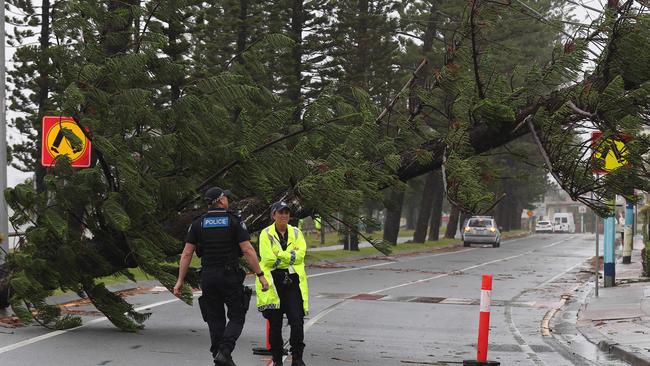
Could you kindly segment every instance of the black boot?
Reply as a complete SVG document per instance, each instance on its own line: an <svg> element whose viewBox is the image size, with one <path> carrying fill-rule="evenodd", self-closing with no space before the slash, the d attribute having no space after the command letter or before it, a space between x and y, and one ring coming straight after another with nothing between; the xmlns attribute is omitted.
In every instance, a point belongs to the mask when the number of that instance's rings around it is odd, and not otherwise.
<svg viewBox="0 0 650 366"><path fill-rule="evenodd" d="M231 354L231 352L227 350L220 350L214 358L214 364L218 366L236 366L236 365L233 360Z"/></svg>
<svg viewBox="0 0 650 366"><path fill-rule="evenodd" d="M291 350L292 356L292 361L291 366L306 366L303 360L303 349L301 348L293 348L293 346Z"/></svg>
<svg viewBox="0 0 650 366"><path fill-rule="evenodd" d="M283 366L283 360L282 362L283 356L278 357L280 358L274 357L273 356L273 361L272 366Z"/></svg>

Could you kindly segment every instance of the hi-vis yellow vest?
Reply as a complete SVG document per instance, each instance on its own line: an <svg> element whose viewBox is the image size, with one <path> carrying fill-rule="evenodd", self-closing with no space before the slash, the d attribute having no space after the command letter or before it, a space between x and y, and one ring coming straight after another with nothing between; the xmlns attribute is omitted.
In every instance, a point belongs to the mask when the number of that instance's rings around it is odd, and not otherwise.
<svg viewBox="0 0 650 366"><path fill-rule="evenodd" d="M275 229L275 225L272 224L260 232L259 239L260 265L266 279L270 286L269 291L262 292L260 280L256 278L256 292L257 306L259 311L270 309L280 309L280 302L276 287L273 282L271 271L275 269L288 269L290 273L297 273L299 277L299 285L302 297L304 310L305 314L308 314L308 291L307 276L304 267L304 259L306 252L306 243L302 232L296 227L289 225L287 227L288 236L286 250L282 250L278 235Z"/></svg>

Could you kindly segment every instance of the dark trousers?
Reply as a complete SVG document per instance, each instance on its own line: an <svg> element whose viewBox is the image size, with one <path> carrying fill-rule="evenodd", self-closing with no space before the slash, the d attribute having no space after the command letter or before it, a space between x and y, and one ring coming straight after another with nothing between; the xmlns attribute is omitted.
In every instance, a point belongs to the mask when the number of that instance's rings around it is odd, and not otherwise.
<svg viewBox="0 0 650 366"><path fill-rule="evenodd" d="M272 309L264 311L264 317L269 320L270 326L270 331L269 338L274 361L282 361L284 345L282 334L283 315L286 314L291 329L290 338L291 352L294 358L302 359L303 351L305 346L304 342L304 315L303 302L297 275L289 276L293 279L290 284L283 284L281 280L277 282L274 274L274 281L280 300L280 309Z"/></svg>
<svg viewBox="0 0 650 366"><path fill-rule="evenodd" d="M250 298L244 294L243 281L246 275L240 268L233 268L203 267L201 274L201 281L202 295L199 299L203 319L207 322L211 339L211 345L210 350L214 356L220 350L229 354L235 347L236 342L242 332ZM226 316L224 304L227 308L228 321L226 324Z"/></svg>

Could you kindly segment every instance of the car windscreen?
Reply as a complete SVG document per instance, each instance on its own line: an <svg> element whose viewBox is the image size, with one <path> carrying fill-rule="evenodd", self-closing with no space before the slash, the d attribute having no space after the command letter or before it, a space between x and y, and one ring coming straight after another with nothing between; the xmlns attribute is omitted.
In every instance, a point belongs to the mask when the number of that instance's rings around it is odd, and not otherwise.
<svg viewBox="0 0 650 366"><path fill-rule="evenodd" d="M492 220L488 219L470 219L468 223L468 226L473 227L492 227Z"/></svg>
<svg viewBox="0 0 650 366"><path fill-rule="evenodd" d="M538 225L548 225L551 223L547 221L540 221L539 220Z"/></svg>

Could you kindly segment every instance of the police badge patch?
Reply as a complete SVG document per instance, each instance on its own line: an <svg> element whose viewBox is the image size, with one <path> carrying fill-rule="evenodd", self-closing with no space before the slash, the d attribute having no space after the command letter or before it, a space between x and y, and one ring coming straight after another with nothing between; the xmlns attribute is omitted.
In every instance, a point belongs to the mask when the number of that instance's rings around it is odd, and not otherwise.
<svg viewBox="0 0 650 366"><path fill-rule="evenodd" d="M223 217L207 217L203 218L202 224L202 228L227 228L229 225L229 217L225 216Z"/></svg>

